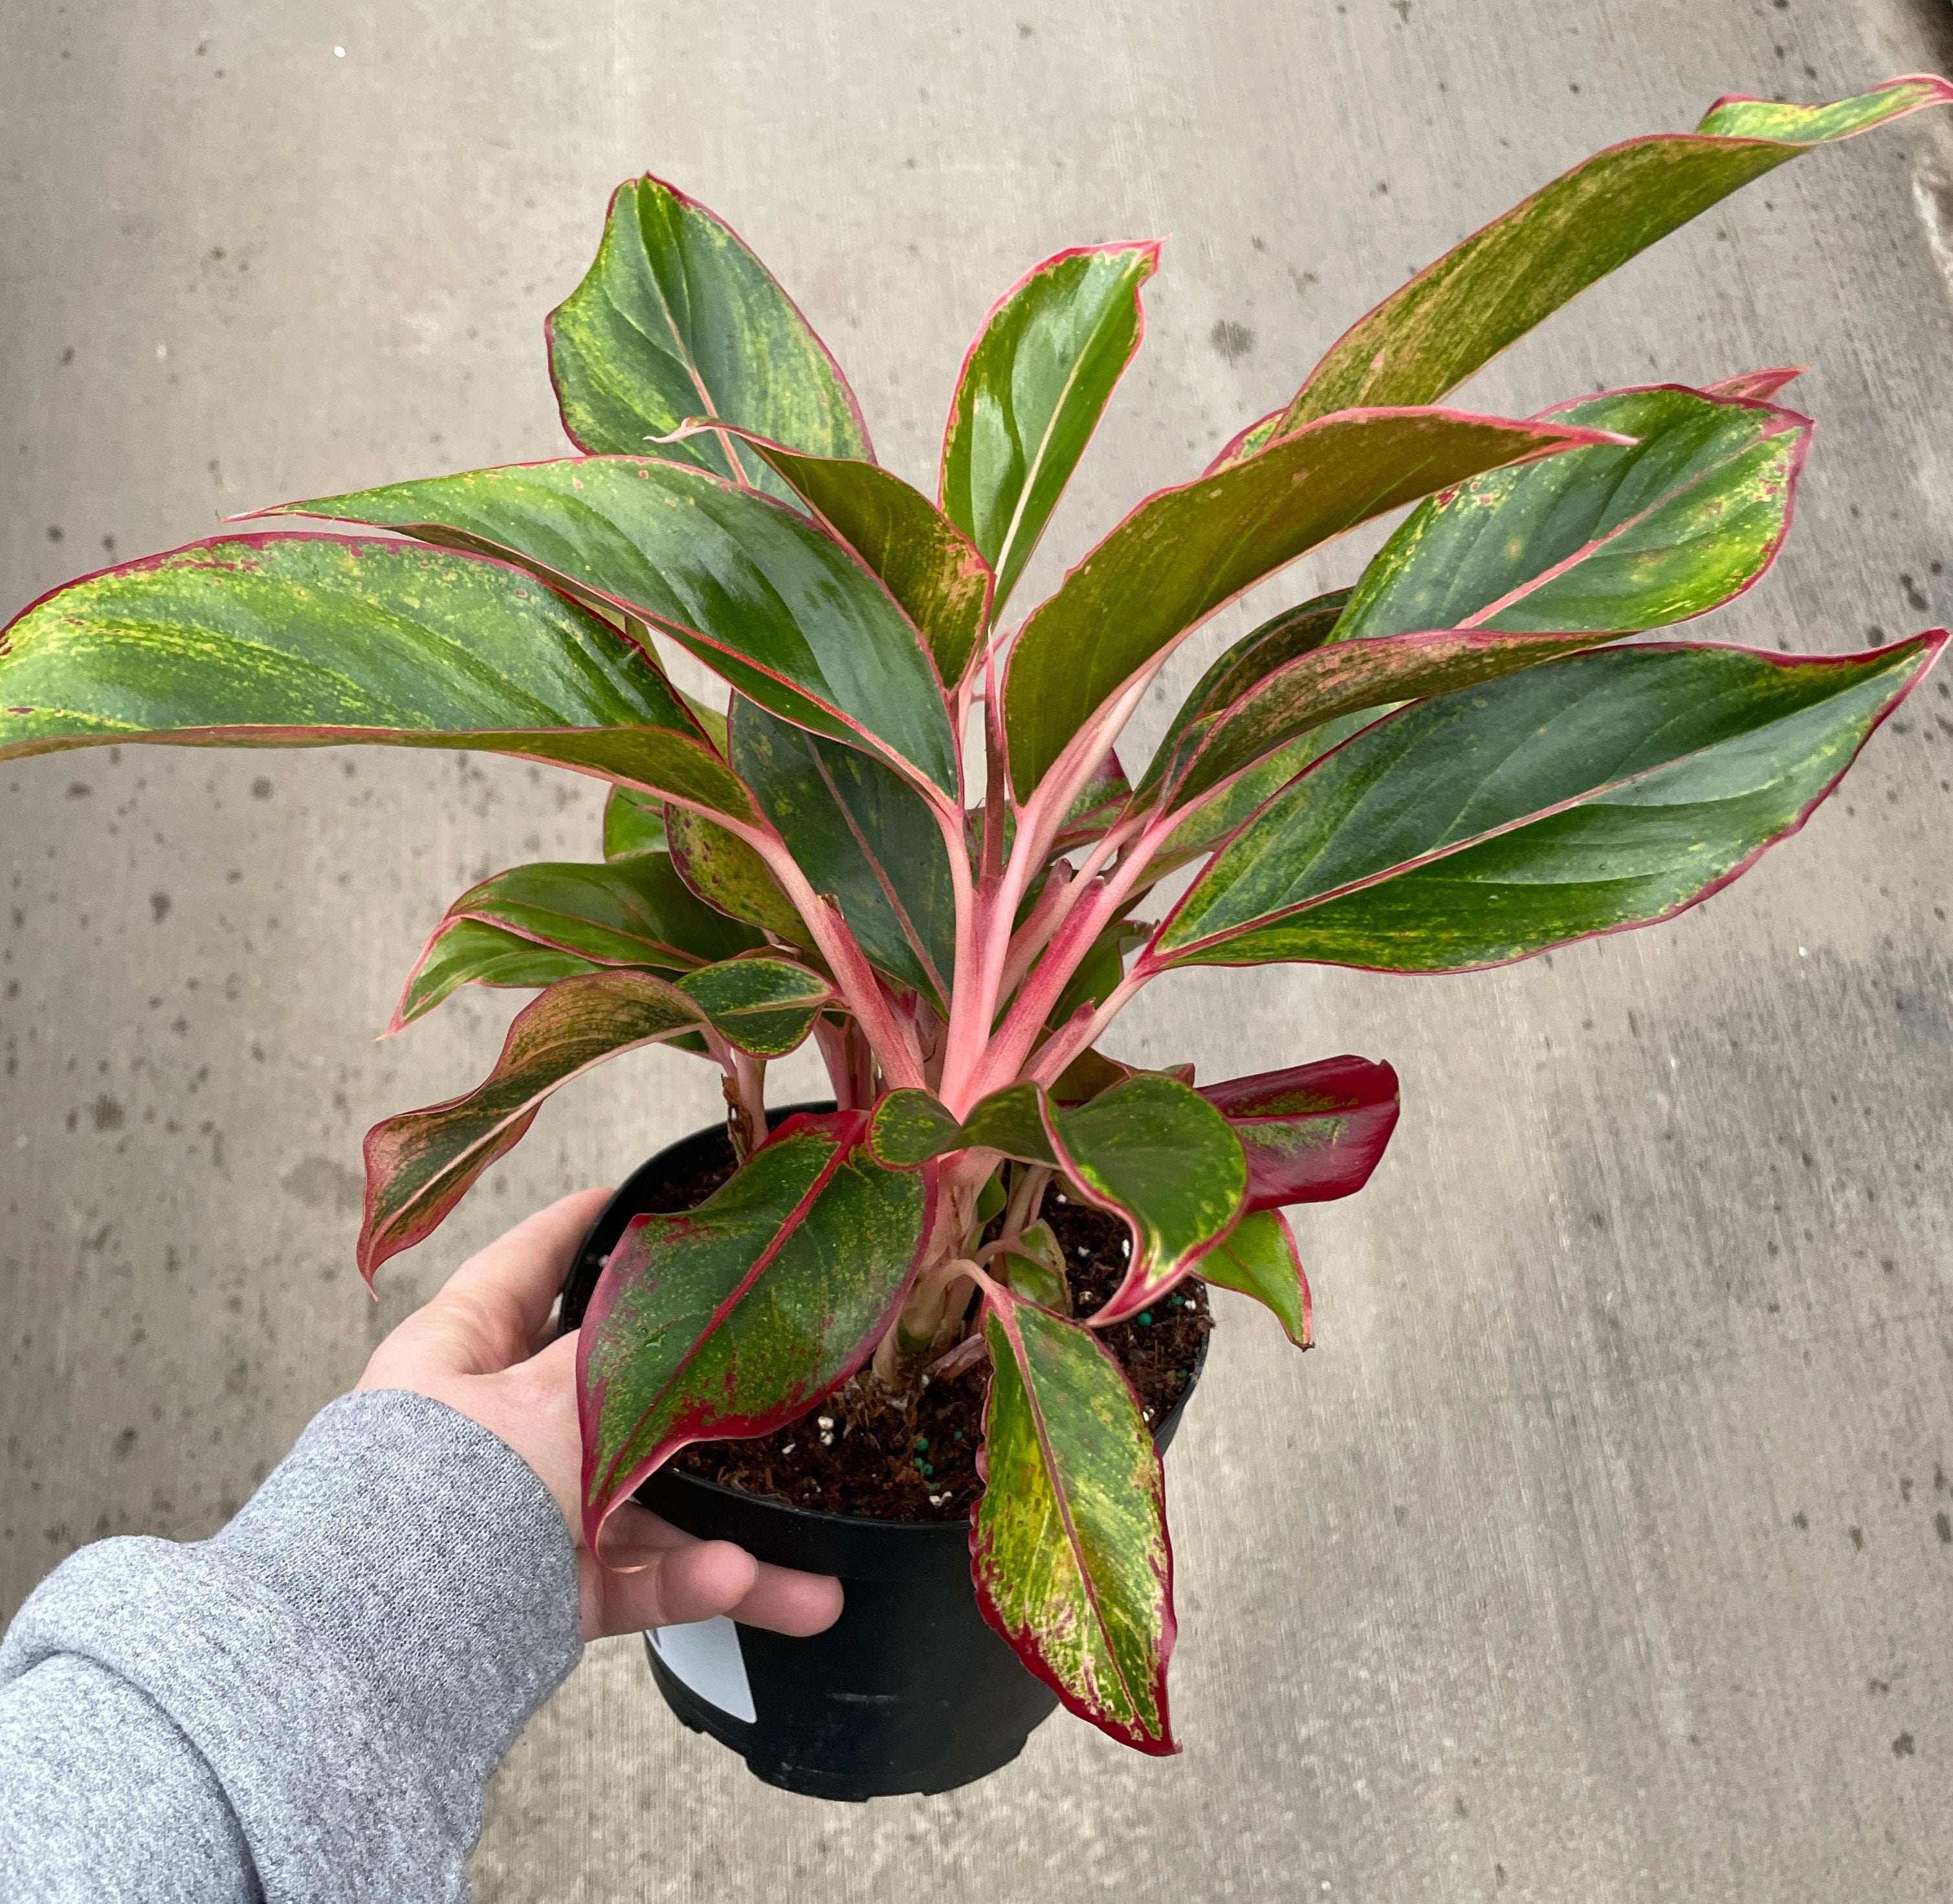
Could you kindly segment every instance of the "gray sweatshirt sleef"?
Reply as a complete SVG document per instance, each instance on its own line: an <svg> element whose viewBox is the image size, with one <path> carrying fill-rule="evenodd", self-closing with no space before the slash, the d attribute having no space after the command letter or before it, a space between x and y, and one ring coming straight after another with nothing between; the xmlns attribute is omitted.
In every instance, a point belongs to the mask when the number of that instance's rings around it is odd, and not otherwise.
<svg viewBox="0 0 1953 1904"><path fill-rule="evenodd" d="M486 1783L528 1719L581 1656L578 1567L563 1516L540 1477L497 1436L444 1405L404 1391L375 1391L344 1396L321 1412L239 1515L207 1542L114 1539L81 1550L40 1584L0 1641L0 1899L13 1904L440 1904L468 1899L466 1859L479 1832Z"/></svg>

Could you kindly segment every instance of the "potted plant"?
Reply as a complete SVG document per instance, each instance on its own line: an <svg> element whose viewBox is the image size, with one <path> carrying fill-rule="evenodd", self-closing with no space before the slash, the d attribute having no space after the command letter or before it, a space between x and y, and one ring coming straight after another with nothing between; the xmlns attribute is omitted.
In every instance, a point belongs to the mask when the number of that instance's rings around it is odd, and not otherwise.
<svg viewBox="0 0 1953 1904"><path fill-rule="evenodd" d="M1813 658L1634 636L1705 613L1754 583L1780 546L1812 425L1776 400L1792 371L1603 392L1515 420L1440 406L1459 383L1585 287L1746 182L1807 150L1953 97L1945 80L1916 76L1816 108L1725 98L1692 133L1635 139L1597 154L1462 243L1355 324L1284 406L1243 430L1202 474L1146 497L1027 615L1008 613L1023 572L1140 337L1153 243L1085 246L1036 265L989 313L955 384L935 501L875 463L853 393L796 306L714 214L648 176L618 189L592 270L548 321L549 360L574 456L282 506L359 531L243 531L77 581L30 606L0 638L0 753L112 743L466 747L543 761L610 782L601 863L518 866L456 900L407 980L397 1030L466 984L535 988L479 1088L368 1134L362 1271L426 1237L560 1085L617 1052L663 1042L720 1068L729 1116L641 1170L597 1226L566 1299L580 1336L587 1537L638 1489L678 1519L849 1578L849 1613L820 1642L676 1636L657 1662L673 1702L779 1782L835 1796L942 1788L1008 1758L1055 1699L1140 1751L1174 1751L1165 1680L1175 1630L1158 1448L1197 1370L1208 1284L1255 1298L1306 1348L1310 1297L1284 1207L1354 1191L1377 1164L1397 1113L1390 1068L1349 1056L1218 1083L1124 1065L1102 1048L1115 1015L1147 984L1183 966L1298 960L1409 974L1475 969L1673 916L1797 829L1940 651L1937 630L1866 653ZM1410 512L1351 587L1281 611L1214 659L1136 776L1114 744L1165 663L1218 610L1331 537L1407 505ZM766 1064L812 1037L832 1077L832 1104L769 1112ZM725 712L672 687L654 637L688 650L728 685Z"/></svg>

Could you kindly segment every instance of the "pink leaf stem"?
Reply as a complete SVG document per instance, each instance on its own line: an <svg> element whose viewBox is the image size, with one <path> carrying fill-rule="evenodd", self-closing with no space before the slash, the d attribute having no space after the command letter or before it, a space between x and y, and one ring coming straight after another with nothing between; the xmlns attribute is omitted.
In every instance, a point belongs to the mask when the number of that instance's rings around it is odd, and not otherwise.
<svg viewBox="0 0 1953 1904"><path fill-rule="evenodd" d="M921 1061L911 1031L906 1031L896 1016L881 984L832 899L817 893L782 841L748 828L744 835L762 857L807 924L840 990L891 1086L927 1088Z"/></svg>

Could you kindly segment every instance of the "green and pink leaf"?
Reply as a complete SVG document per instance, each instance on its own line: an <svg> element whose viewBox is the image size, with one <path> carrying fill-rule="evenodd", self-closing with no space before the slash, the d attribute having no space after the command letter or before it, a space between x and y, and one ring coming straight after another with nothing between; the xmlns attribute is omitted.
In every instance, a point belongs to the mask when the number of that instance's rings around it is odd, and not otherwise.
<svg viewBox="0 0 1953 1904"><path fill-rule="evenodd" d="M1312 1306L1310 1291L1291 1228L1279 1210L1264 1208L1249 1210L1226 1237L1202 1257L1199 1275L1207 1283L1236 1291L1260 1302L1275 1315L1291 1342L1303 1350L1312 1346Z"/></svg>
<svg viewBox="0 0 1953 1904"><path fill-rule="evenodd" d="M864 1113L791 1119L725 1186L690 1213L638 1217L628 1229L600 1279L580 1332L577 1373L584 1447L583 1496L586 1539L594 1550L603 1519L678 1448L701 1439L763 1436L803 1413L860 1369L899 1309L929 1228L935 1193L933 1173L883 1168L864 1143Z"/></svg>
<svg viewBox="0 0 1953 1904"><path fill-rule="evenodd" d="M1298 1202L1328 1201L1353 1195L1364 1186L1381 1158L1398 1120L1398 1078L1390 1065L1346 1055L1197 1088L1199 1094L1221 1112L1242 1146L1249 1170L1245 1210L1252 1213ZM1210 1274L1207 1259L1202 1258L1202 1274Z"/></svg>
<svg viewBox="0 0 1953 1904"><path fill-rule="evenodd" d="M1165 1522L1162 1467L1150 1433L1123 1370L1092 1331L990 1285L983 1317L993 1369L983 1424L986 1487L972 1520L972 1571L981 1611L1031 1672L1052 1688L1067 1708L1121 1743L1152 1755L1174 1753L1165 1677L1176 1633L1172 1601L1172 1555Z"/></svg>

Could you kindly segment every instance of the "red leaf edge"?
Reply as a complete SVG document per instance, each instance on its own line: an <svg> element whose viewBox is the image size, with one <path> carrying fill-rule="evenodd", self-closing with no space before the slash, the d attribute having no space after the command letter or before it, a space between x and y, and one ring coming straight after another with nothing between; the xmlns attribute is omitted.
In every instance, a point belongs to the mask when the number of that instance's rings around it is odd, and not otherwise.
<svg viewBox="0 0 1953 1904"><path fill-rule="evenodd" d="M1165 1511L1163 1467L1155 1442L1152 1452L1155 1495L1158 1505L1166 1570L1161 1583L1164 1613L1158 1666L1152 1689L1162 1727L1158 1736L1109 1722L1074 1695L1045 1664L1028 1629L1014 1633L991 1596L983 1574L986 1552L978 1526L982 1496L971 1505L969 1539L973 1581L979 1611L1030 1673L1052 1689L1067 1711L1091 1724L1115 1741L1152 1756L1175 1756L1183 1749L1171 1734L1167 1672L1178 1634L1173 1597L1174 1561L1171 1531ZM997 1286L986 1282L984 1311L995 1314L1022 1365L1021 1342L1014 1318L997 1302ZM1135 1390L1115 1358L1095 1338L1094 1345L1118 1373L1143 1422L1145 1419ZM1028 1379L1024 1383L1048 1463L1051 1460L1049 1435ZM988 1444L992 1391L986 1387L983 1422L984 1445Z"/></svg>

